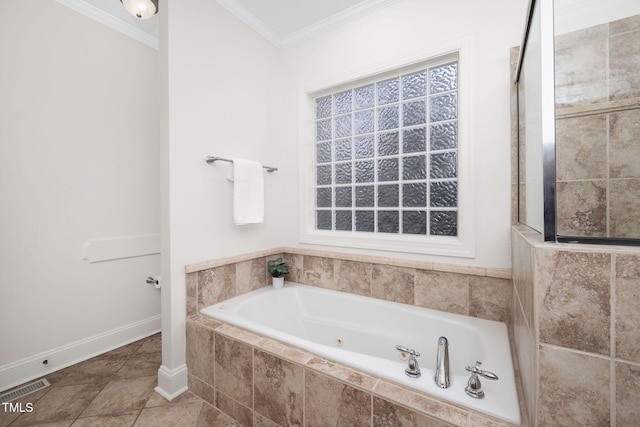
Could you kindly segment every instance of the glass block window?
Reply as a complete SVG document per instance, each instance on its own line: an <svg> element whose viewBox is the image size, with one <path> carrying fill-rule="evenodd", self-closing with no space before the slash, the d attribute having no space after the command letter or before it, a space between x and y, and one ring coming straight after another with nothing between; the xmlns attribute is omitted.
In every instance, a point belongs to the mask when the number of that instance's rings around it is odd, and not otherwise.
<svg viewBox="0 0 640 427"><path fill-rule="evenodd" d="M378 81L314 98L314 177L316 230L347 231L357 233L383 233L431 236L458 236L458 62L454 61L384 78Z"/></svg>

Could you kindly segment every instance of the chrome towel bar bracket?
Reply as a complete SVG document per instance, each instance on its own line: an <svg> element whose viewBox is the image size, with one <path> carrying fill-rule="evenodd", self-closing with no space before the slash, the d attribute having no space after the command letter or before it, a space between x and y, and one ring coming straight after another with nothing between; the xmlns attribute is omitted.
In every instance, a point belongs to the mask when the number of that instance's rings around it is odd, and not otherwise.
<svg viewBox="0 0 640 427"><path fill-rule="evenodd" d="M208 156L206 157L206 161L209 165L217 161L220 161L233 163L233 160L216 156ZM269 166L263 165L263 168L267 170L267 172L273 172L278 170L278 168Z"/></svg>

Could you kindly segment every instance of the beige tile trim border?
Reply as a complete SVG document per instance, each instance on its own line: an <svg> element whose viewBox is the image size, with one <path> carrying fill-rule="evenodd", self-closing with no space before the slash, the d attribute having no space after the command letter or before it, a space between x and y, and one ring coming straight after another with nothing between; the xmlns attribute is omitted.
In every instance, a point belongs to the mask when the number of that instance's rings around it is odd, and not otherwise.
<svg viewBox="0 0 640 427"><path fill-rule="evenodd" d="M428 261L403 260L395 258L325 251L310 249L286 247L276 247L276 248L224 258L193 263L185 265L185 273L192 273L226 265L246 261L257 258L286 253L297 255L303 255L369 263L389 265L401 267L456 273L505 279L511 279L511 269L484 267L470 266L442 263L435 263Z"/></svg>

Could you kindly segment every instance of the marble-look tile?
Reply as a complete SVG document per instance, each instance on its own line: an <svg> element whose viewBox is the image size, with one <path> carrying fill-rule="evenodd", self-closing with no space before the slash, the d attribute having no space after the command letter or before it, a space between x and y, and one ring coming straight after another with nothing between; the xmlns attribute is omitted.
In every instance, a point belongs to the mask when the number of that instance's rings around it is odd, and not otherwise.
<svg viewBox="0 0 640 427"><path fill-rule="evenodd" d="M324 359L316 357L314 357L305 365L308 367L337 379L351 385L358 387L367 391L372 391L374 388L378 380L375 378L366 374L356 371L341 364L334 363Z"/></svg>
<svg viewBox="0 0 640 427"><path fill-rule="evenodd" d="M371 405L371 395L365 392L341 383L323 375L310 370L305 370L305 426L309 427L322 426L342 426L347 427L370 426L372 410Z"/></svg>
<svg viewBox="0 0 640 427"><path fill-rule="evenodd" d="M235 264L236 270L236 293L239 295L258 289L267 285L267 279L268 275L267 266L267 257L261 257L250 260L239 262Z"/></svg>
<svg viewBox="0 0 640 427"><path fill-rule="evenodd" d="M135 354L139 354L156 353L162 351L162 339L160 333L156 333L142 340L142 344Z"/></svg>
<svg viewBox="0 0 640 427"><path fill-rule="evenodd" d="M371 297L372 268L372 264L363 262L334 259L335 277L335 282L334 289L339 291Z"/></svg>
<svg viewBox="0 0 640 427"><path fill-rule="evenodd" d="M469 412L463 409L428 397L423 393L417 393L391 383L380 380L375 388L376 394L386 400L410 407L427 414L435 418L452 424L458 426L465 426L469 425Z"/></svg>
<svg viewBox="0 0 640 427"><path fill-rule="evenodd" d="M162 360L162 356L161 352L144 352L140 353L137 353L129 358L123 367L118 372L115 378L122 379L149 376L157 374L159 368L160 368Z"/></svg>
<svg viewBox="0 0 640 427"><path fill-rule="evenodd" d="M229 338L216 332L215 337L215 385L216 389L221 391L242 404L249 407L253 406L252 392L253 378L253 350L251 346Z"/></svg>
<svg viewBox="0 0 640 427"><path fill-rule="evenodd" d="M610 188L610 236L614 237L637 238L640 236L640 196L640 179L622 179L618 180L610 180L609 184Z"/></svg>
<svg viewBox="0 0 640 427"><path fill-rule="evenodd" d="M202 381L210 385L215 385L214 376L214 352L215 346L214 331L204 327L197 323L191 321L187 321L186 326L186 361L189 373L197 377Z"/></svg>
<svg viewBox="0 0 640 427"><path fill-rule="evenodd" d="M610 114L609 123L610 138L609 151L610 178L640 178L640 144L637 142L640 134L640 109L614 113ZM637 33L640 35L640 29ZM640 87L640 79L638 84Z"/></svg>
<svg viewBox="0 0 640 427"><path fill-rule="evenodd" d="M198 272L198 310L217 303L235 296L235 265L231 264Z"/></svg>
<svg viewBox="0 0 640 427"><path fill-rule="evenodd" d="M315 356L311 353L305 351L297 347L288 345L276 340L268 338L265 338L259 345L260 348L284 359L292 361L299 364L304 365Z"/></svg>
<svg viewBox="0 0 640 427"><path fill-rule="evenodd" d="M520 232L517 228L512 228L512 248L513 280L515 292L522 307L526 324L533 329L534 293L534 248Z"/></svg>
<svg viewBox="0 0 640 427"><path fill-rule="evenodd" d="M253 426L256 427L280 427L280 425L259 414L256 412L254 412L254 421Z"/></svg>
<svg viewBox="0 0 640 427"><path fill-rule="evenodd" d="M632 31L636 31L640 29L640 14L635 15L618 20L610 22L609 25L609 32L611 36Z"/></svg>
<svg viewBox="0 0 640 427"><path fill-rule="evenodd" d="M557 195L557 224L558 234L598 237L606 236L607 184L606 180L590 180L586 181L558 182L556 187Z"/></svg>
<svg viewBox="0 0 640 427"><path fill-rule="evenodd" d="M561 181L565 180L588 179L602 179L607 177L607 164L602 160L607 158L607 118L605 114L563 119L556 121L556 179Z"/></svg>
<svg viewBox="0 0 640 427"><path fill-rule="evenodd" d="M414 283L415 269L411 268L399 267L380 264L374 264L372 272L372 297L403 303L414 304Z"/></svg>
<svg viewBox="0 0 640 427"><path fill-rule="evenodd" d="M256 350L254 357L254 410L282 426L299 426L303 425L304 385L304 369L300 366L263 352Z"/></svg>
<svg viewBox="0 0 640 427"><path fill-rule="evenodd" d="M615 322L616 357L627 360L640 363L640 256L626 255L616 255L615 270L616 317Z"/></svg>
<svg viewBox="0 0 640 427"><path fill-rule="evenodd" d="M198 294L197 283L198 273L188 273L185 280L186 290L186 294L187 316L197 314L198 310Z"/></svg>
<svg viewBox="0 0 640 427"><path fill-rule="evenodd" d="M137 409L142 409L153 392L154 387L157 385L157 375L153 376L143 377L121 380L114 380L108 383L105 387L82 413L82 417L116 414Z"/></svg>
<svg viewBox="0 0 640 427"><path fill-rule="evenodd" d="M620 362L616 362L615 367L616 371L616 426L632 426L637 424L640 419L640 366Z"/></svg>
<svg viewBox="0 0 640 427"><path fill-rule="evenodd" d="M561 107L589 104L608 101L607 78L607 51L606 24L597 27L578 31L566 36L574 39L565 41L562 36L556 37L555 62L556 106Z"/></svg>
<svg viewBox="0 0 640 427"><path fill-rule="evenodd" d="M139 414L138 409L120 414L109 416L98 416L82 418L77 419L72 425L75 427L125 427L132 426L136 420Z"/></svg>
<svg viewBox="0 0 640 427"><path fill-rule="evenodd" d="M161 396L157 392L152 393L144 407L147 408L160 406L180 404L184 403L201 401L203 400L191 391L187 391L170 401Z"/></svg>
<svg viewBox="0 0 640 427"><path fill-rule="evenodd" d="M539 274L536 281L537 308L539 312L539 338L540 342L601 354L608 355L610 347L610 302L611 254L546 250L536 251L536 267Z"/></svg>
<svg viewBox="0 0 640 427"><path fill-rule="evenodd" d="M421 427L425 426L434 427L443 427L450 426L450 424L405 408L374 396L373 401L373 427Z"/></svg>
<svg viewBox="0 0 640 427"><path fill-rule="evenodd" d="M195 395L211 405L215 406L216 402L216 395L215 388L211 385L204 382L197 377L189 373L188 376L188 387L191 393Z"/></svg>
<svg viewBox="0 0 640 427"><path fill-rule="evenodd" d="M640 96L640 27L636 26L636 31L629 32L613 36L609 39L609 81L610 99L613 100L623 99ZM637 16L634 22L637 24Z"/></svg>
<svg viewBox="0 0 640 427"><path fill-rule="evenodd" d="M535 411L535 393L537 380L536 377L536 364L535 359L536 347L535 340L532 329L526 322L524 313L517 299L517 295L514 295L515 302L514 307L513 334L514 344L516 349L514 359L516 359L519 370L519 376L522 387L522 391L526 409L529 413L523 414L523 418L528 415L529 424L534 426L533 418Z"/></svg>
<svg viewBox="0 0 640 427"><path fill-rule="evenodd" d="M513 291L513 284L512 280L487 277L473 276L469 276L469 315L475 317L509 323L511 322L511 310Z"/></svg>
<svg viewBox="0 0 640 427"><path fill-rule="evenodd" d="M143 409L140 414L134 425L136 427L155 427L159 426L184 427L191 427L196 424L203 402L190 402Z"/></svg>
<svg viewBox="0 0 640 427"><path fill-rule="evenodd" d="M305 255L303 258L303 283L308 285L331 289L334 287L334 259L323 257L309 256Z"/></svg>
<svg viewBox="0 0 640 427"><path fill-rule="evenodd" d="M48 375L47 378L52 385L57 386L62 386L93 383L102 383L103 385L123 367L130 355L123 356L117 355L110 356L102 355L85 361L84 361ZM136 348L140 347L140 343L136 343Z"/></svg>
<svg viewBox="0 0 640 427"><path fill-rule="evenodd" d="M204 403L199 413L198 419L194 427L241 427L240 423L218 409L208 404Z"/></svg>
<svg viewBox="0 0 640 427"><path fill-rule="evenodd" d="M216 394L216 400L215 407L222 411L225 414L237 421L240 426L247 427L251 427L253 422L253 412L250 408L245 406L223 393L218 391Z"/></svg>
<svg viewBox="0 0 640 427"><path fill-rule="evenodd" d="M540 383L539 387L537 421L539 426L608 426L610 422L610 362L606 359L575 353L554 347L540 346Z"/></svg>
<svg viewBox="0 0 640 427"><path fill-rule="evenodd" d="M304 266L303 262L304 256L297 254L286 253L282 255L283 259L289 267L289 273L286 277L286 280L293 282L302 284L306 284L304 280Z"/></svg>
<svg viewBox="0 0 640 427"><path fill-rule="evenodd" d="M74 419L81 415L82 411L86 408L99 393L104 384L91 383L87 384L72 385L59 387L50 387L45 395L35 402L33 412L23 414L10 425L13 427L22 427Z"/></svg>
<svg viewBox="0 0 640 427"><path fill-rule="evenodd" d="M415 275L415 304L427 308L460 314L467 315L469 308L469 275L423 270L416 270Z"/></svg>

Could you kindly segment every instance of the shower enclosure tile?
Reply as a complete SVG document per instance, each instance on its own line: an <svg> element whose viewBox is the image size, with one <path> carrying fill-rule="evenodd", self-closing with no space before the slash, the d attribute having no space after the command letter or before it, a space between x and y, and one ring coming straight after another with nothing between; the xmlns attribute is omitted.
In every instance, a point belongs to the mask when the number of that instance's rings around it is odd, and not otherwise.
<svg viewBox="0 0 640 427"><path fill-rule="evenodd" d="M610 425L610 364L609 360L576 353L557 348L540 346L540 372L544 373L545 380L541 381L538 397L537 423L541 426L570 426L579 425L606 426Z"/></svg>
<svg viewBox="0 0 640 427"><path fill-rule="evenodd" d="M556 178L560 180L593 179L604 179L607 175L607 166L605 160L607 156L607 118L605 114L600 115L556 120Z"/></svg>
<svg viewBox="0 0 640 427"><path fill-rule="evenodd" d="M640 366L620 362L616 362L615 372L616 374L616 426L630 426L635 425L640 417L640 405L638 405L638 396L640 396Z"/></svg>
<svg viewBox="0 0 640 427"><path fill-rule="evenodd" d="M614 100L623 99L640 96L640 31L636 25L636 31L630 32L610 37L609 48L610 100Z"/></svg>
<svg viewBox="0 0 640 427"><path fill-rule="evenodd" d="M539 340L544 343L552 344L602 355L610 355L611 308L610 304L611 254L579 252L550 251L536 251L536 269L539 273L536 278L536 304L539 315Z"/></svg>
<svg viewBox="0 0 640 427"><path fill-rule="evenodd" d="M610 235L620 237L639 238L640 234L640 199L638 196L640 193L640 179L620 179L620 180L610 180Z"/></svg>
<svg viewBox="0 0 640 427"><path fill-rule="evenodd" d="M607 27L605 23L604 25L575 32L564 37L560 36L556 38L555 63L556 107L564 107L582 105L608 101L607 78Z"/></svg>
<svg viewBox="0 0 640 427"><path fill-rule="evenodd" d="M616 255L615 275L616 315L615 323L616 343L616 357L635 362L640 362L640 300L637 295L640 295L640 256L628 255ZM640 389L640 382L638 386Z"/></svg>
<svg viewBox="0 0 640 427"><path fill-rule="evenodd" d="M571 235L599 237L606 236L607 230L607 217L606 213L607 197L607 180L589 180L586 181L558 182L556 187L557 195L557 229L559 235Z"/></svg>
<svg viewBox="0 0 640 427"><path fill-rule="evenodd" d="M615 113L610 115L609 122L610 144L609 150L610 178L640 178L640 144L637 142L640 134L640 109Z"/></svg>

